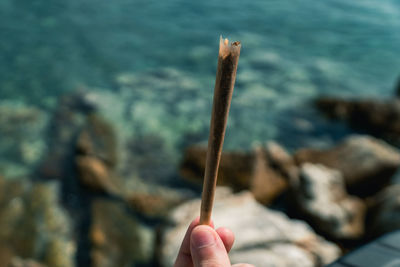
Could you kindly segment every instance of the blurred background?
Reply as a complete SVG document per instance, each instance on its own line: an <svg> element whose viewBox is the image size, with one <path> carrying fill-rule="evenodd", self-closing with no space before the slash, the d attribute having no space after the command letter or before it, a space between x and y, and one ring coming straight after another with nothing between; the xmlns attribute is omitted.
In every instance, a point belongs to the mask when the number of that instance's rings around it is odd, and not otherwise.
<svg viewBox="0 0 400 267"><path fill-rule="evenodd" d="M400 102L396 99L400 92L400 4L397 0L330 1L292 0L215 1L91 0L81 1L1 0L0 9L0 266L171 266L188 223L197 215L205 157L220 35L242 43L241 52L219 176L221 197L214 211L216 224L231 227L237 235L237 243L232 252L232 262L246 261L261 266L321 266L383 234L400 228L400 190L397 169L400 165ZM245 233L239 233L243 227L250 229Z"/></svg>

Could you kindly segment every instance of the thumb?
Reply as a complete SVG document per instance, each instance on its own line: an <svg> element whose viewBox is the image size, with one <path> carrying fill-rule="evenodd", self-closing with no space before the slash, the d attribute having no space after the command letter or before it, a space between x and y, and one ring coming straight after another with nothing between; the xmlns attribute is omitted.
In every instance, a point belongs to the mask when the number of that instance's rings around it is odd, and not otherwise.
<svg viewBox="0 0 400 267"><path fill-rule="evenodd" d="M193 263L194 267L226 267L231 266L229 258L227 252L223 243L219 236L215 230L209 226L203 225L199 225L194 228L191 234L190 246Z"/></svg>

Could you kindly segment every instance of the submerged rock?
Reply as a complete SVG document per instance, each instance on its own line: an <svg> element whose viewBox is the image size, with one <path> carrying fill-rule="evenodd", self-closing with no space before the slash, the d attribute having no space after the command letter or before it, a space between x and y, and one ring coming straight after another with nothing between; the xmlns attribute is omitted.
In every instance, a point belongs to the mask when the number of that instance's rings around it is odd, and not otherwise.
<svg viewBox="0 0 400 267"><path fill-rule="evenodd" d="M148 263L153 255L154 241L154 234L147 228L140 224L134 216L132 216L122 203L108 200L103 200L97 199L92 205L92 223L90 229L91 255L92 266L97 267L130 266L143 262Z"/></svg>
<svg viewBox="0 0 400 267"><path fill-rule="evenodd" d="M280 212L270 210L256 202L251 193L245 192L233 194L226 188L218 188L213 213L213 220L216 227L222 226L230 228L236 234L235 243L230 253L232 263L244 262L260 266L300 266L304 267L311 266L320 266L328 263L337 258L340 254L338 247L315 234L306 223L296 220L290 220L287 216ZM200 208L200 200L198 199L186 203L173 210L170 215L171 225L165 229L162 240L161 251L161 259L163 266L172 266L189 223L198 215Z"/></svg>
<svg viewBox="0 0 400 267"><path fill-rule="evenodd" d="M294 156L297 163L300 164L308 162L322 164L330 168L337 169L342 173L350 193L354 193L361 196L371 195L386 186L400 165L400 152L395 148L382 141L372 137L355 135L349 137L335 147L323 150L313 149L302 149L296 152Z"/></svg>
<svg viewBox="0 0 400 267"><path fill-rule="evenodd" d="M71 177L75 177L74 159L77 137L84 126L86 121L87 114L79 109L77 110L74 104L77 100L77 96L75 94L60 96L57 107L53 114L47 130L47 144L48 150L44 158L37 169L40 176L50 179L54 179L65 180Z"/></svg>
<svg viewBox="0 0 400 267"><path fill-rule="evenodd" d="M288 184L285 176L285 172L280 169L284 164L285 159L279 159L279 153L283 153L283 149L274 152L273 149L268 147L258 147L250 152L223 152L221 158L218 174L218 185L231 187L234 191L249 190L253 193L258 201L263 204L269 204L286 189ZM205 147L193 146L186 150L183 161L181 165L181 175L185 178L191 181L196 181L199 183L203 180L207 151ZM276 144L275 148L280 145ZM282 166L278 165L282 162Z"/></svg>
<svg viewBox="0 0 400 267"><path fill-rule="evenodd" d="M26 179L14 180L9 181L0 179L0 244L6 244L8 250L10 255L37 260L49 266L74 266L76 245L72 235L72 226L67 214L59 204L59 194L58 185L54 182L32 182ZM5 259L0 259L0 262L4 263ZM9 261L13 258L9 256Z"/></svg>
<svg viewBox="0 0 400 267"><path fill-rule="evenodd" d="M8 102L4 100L0 102L0 134L1 138L0 147L0 168L4 177L22 177L28 175L39 162L45 150L45 146L44 137L45 129L49 119L47 114L42 110L34 106L29 106L16 102Z"/></svg>
<svg viewBox="0 0 400 267"><path fill-rule="evenodd" d="M367 222L369 237L376 237L389 232L400 229L400 185L396 184L388 187L380 192L375 196L369 200L368 218Z"/></svg>
<svg viewBox="0 0 400 267"><path fill-rule="evenodd" d="M49 138L48 143L49 149L46 156L39 167L39 173L42 177L61 180L63 185L63 193L70 194L77 194L79 191L79 182L91 190L116 194L119 190L119 179L114 175L113 171L117 164L116 137L112 126L95 112L96 107L86 99L85 93L72 93L67 95L60 97L57 108L53 115L48 131ZM64 200L70 201L71 197L68 197Z"/></svg>
<svg viewBox="0 0 400 267"><path fill-rule="evenodd" d="M317 108L329 117L333 119L338 119L347 122L350 126L360 130L366 131L375 136L381 137L391 142L398 144L400 141L400 99L380 100L373 99L353 100L348 100L339 98L325 97L317 99L316 104Z"/></svg>
<svg viewBox="0 0 400 267"><path fill-rule="evenodd" d="M322 165L317 165L306 163L301 166L298 180L291 184L294 202L298 212L302 213L302 217L306 218L313 227L331 238L338 239L355 239L359 238L363 235L364 231L365 204L357 197L349 196L346 191L343 177L339 171L327 168Z"/></svg>
<svg viewBox="0 0 400 267"><path fill-rule="evenodd" d="M11 261L7 267L44 267L46 266L34 260L30 259L23 259L19 257L14 257Z"/></svg>
<svg viewBox="0 0 400 267"><path fill-rule="evenodd" d="M133 173L139 177L150 182L157 183L162 183L169 182L171 178L176 176L177 156L171 149L170 145L166 139L163 139L159 136L155 134L144 135L140 134L132 136L125 141L125 144L123 149L125 153L125 159L121 167L121 171L124 173Z"/></svg>

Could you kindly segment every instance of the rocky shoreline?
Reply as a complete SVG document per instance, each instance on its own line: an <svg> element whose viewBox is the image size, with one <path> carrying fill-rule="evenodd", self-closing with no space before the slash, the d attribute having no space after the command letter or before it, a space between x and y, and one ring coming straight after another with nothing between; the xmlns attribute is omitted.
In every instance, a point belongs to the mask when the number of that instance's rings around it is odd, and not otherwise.
<svg viewBox="0 0 400 267"><path fill-rule="evenodd" d="M154 136L143 135L133 137L122 133L125 125L107 116L107 110L112 109L90 93L73 93L60 98L51 116L30 107L20 108L17 112L7 107L0 108L1 134L10 137L12 145L0 147L3 155L17 149L7 162L26 167L20 172L13 171L4 164L1 169L0 188L0 262L8 266L171 266L183 234L190 220L197 216L206 152L205 145L194 144L185 146L179 169L180 177L171 176L171 166L176 166L163 143ZM316 100L316 107L330 118L346 121L356 132L329 148L302 148L289 153L283 145L272 141L256 145L251 151L229 151L223 153L219 174L219 186L214 214L215 225L230 227L236 234L236 244L231 253L232 262L244 261L260 266L322 266L364 243L383 234L400 228L399 201L400 189L399 180L400 152L397 147L400 139L400 100L350 100L322 97ZM155 180L154 175L164 171L167 180Z"/></svg>

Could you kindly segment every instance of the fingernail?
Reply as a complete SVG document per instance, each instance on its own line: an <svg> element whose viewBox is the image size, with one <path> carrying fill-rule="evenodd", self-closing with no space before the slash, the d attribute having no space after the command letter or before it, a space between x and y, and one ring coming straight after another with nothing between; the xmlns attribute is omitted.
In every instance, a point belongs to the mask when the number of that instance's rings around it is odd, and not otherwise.
<svg viewBox="0 0 400 267"><path fill-rule="evenodd" d="M198 249L201 248L213 245L214 243L215 245L215 238L213 234L210 230L211 229L204 228L208 226L198 226L193 230L191 238L193 246Z"/></svg>

